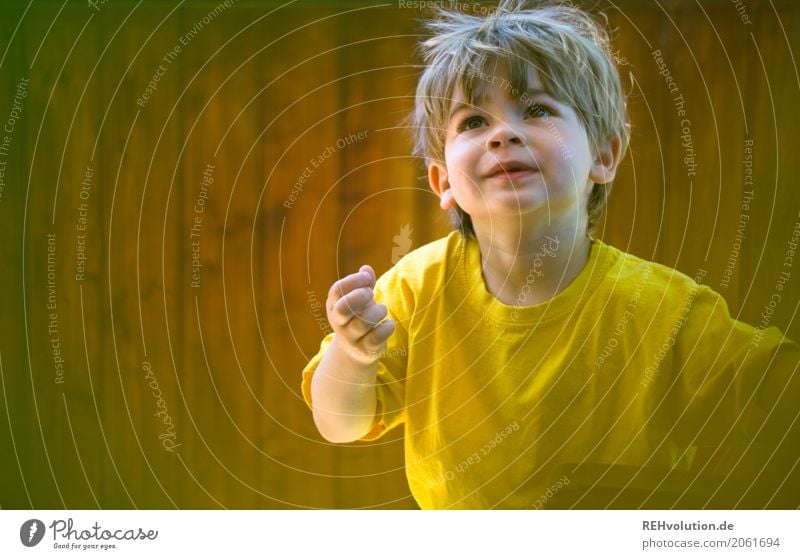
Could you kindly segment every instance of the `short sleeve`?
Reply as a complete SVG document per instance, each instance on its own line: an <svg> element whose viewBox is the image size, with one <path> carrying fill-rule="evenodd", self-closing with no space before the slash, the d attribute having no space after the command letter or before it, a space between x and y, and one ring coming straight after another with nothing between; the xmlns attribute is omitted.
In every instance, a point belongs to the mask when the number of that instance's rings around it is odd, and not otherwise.
<svg viewBox="0 0 800 559"><path fill-rule="evenodd" d="M403 288L398 271L394 268L377 280L374 292L376 301L387 306L389 317L395 321L395 330L388 339L386 349L379 361L376 383L377 408L373 428L360 440L369 441L379 439L384 433L405 421L405 383L409 349L406 325L408 320L406 312L410 306L408 290ZM308 406L312 409L311 388L311 380L315 371L333 338L333 332L322 339L318 353L314 355L302 372L301 391Z"/></svg>

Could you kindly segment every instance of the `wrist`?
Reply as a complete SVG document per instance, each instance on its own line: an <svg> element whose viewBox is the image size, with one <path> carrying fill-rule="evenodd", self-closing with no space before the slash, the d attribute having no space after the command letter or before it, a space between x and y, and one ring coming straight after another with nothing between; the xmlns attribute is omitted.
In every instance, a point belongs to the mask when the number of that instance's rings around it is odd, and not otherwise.
<svg viewBox="0 0 800 559"><path fill-rule="evenodd" d="M378 362L383 352L367 352L339 337L334 333L332 337L332 345L339 359L347 361L351 368L360 369L367 368L371 371L377 368Z"/></svg>

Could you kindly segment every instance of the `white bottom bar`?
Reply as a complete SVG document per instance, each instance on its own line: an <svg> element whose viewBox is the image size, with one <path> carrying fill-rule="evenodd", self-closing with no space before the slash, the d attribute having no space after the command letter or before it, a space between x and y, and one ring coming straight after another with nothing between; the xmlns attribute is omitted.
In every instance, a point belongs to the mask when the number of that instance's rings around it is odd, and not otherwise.
<svg viewBox="0 0 800 559"><path fill-rule="evenodd" d="M196 553L204 557L224 554L228 557L309 557L354 559L362 558L501 557L584 556L624 558L631 557L746 557L799 558L798 534L800 511L51 511L0 511L0 516L0 557L103 557L116 558L164 557L176 554Z"/></svg>

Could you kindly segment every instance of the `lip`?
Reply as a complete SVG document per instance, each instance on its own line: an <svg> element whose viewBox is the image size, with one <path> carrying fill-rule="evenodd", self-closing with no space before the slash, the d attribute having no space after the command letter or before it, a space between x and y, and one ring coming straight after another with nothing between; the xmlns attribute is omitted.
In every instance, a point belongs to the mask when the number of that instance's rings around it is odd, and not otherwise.
<svg viewBox="0 0 800 559"><path fill-rule="evenodd" d="M485 174L485 178L496 178L510 180L524 178L538 172L537 168L519 161L510 160L497 163Z"/></svg>

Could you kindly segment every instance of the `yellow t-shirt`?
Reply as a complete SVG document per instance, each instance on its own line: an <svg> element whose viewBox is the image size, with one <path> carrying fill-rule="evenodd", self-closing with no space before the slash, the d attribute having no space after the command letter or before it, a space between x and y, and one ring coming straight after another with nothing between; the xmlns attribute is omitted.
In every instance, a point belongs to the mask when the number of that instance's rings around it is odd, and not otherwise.
<svg viewBox="0 0 800 559"><path fill-rule="evenodd" d="M752 508L797 506L800 502L794 478L787 478L798 456L788 426L797 416L800 346L784 337L776 327L757 329L731 318L723 297L676 270L632 256L594 239L587 265L573 282L548 302L526 307L507 305L495 298L484 285L478 242L456 232L412 251L376 281L375 300L386 304L397 325L378 367L376 424L364 440L374 440L403 422L407 479L420 508ZM303 372L302 394L311 407L310 378L332 338L329 334ZM545 244L539 256L549 257Z"/></svg>

